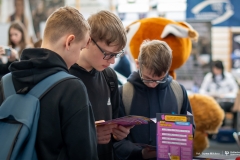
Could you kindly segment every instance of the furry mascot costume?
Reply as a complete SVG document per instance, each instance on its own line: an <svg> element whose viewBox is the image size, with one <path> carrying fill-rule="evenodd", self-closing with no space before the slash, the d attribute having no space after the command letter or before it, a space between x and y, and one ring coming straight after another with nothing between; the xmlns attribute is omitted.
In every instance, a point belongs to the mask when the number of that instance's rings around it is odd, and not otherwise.
<svg viewBox="0 0 240 160"><path fill-rule="evenodd" d="M177 22L164 18L147 18L136 21L131 24L127 27L127 38L128 40L126 48L131 58L132 64L135 64L133 60L138 58L139 50L140 46L143 41L147 39L151 40L155 39L162 40L168 43L172 50L173 59L172 60L172 64L170 69L169 74L176 79L176 75L174 71L178 68L182 66L187 60L191 52L192 46L191 40L197 40L198 34L190 25L184 22ZM206 135L208 133L216 133L221 125L224 115L224 113L218 104L214 99L210 97L196 94L189 96L189 97L192 108L193 114L195 121L196 127L194 139L194 156L199 155L202 151L208 147L208 139ZM131 68L134 70L134 66Z"/></svg>
<svg viewBox="0 0 240 160"><path fill-rule="evenodd" d="M145 18L147 19L142 19L134 22L127 27L127 37L128 41L126 46L127 48L127 52L130 53L131 57L133 61L138 58L139 50L140 46L143 41L147 39L151 40L155 39L162 40L168 43L172 50L173 59L172 60L172 65L170 69L169 73L172 77L176 78L174 70L178 68L184 64L187 60L190 54L192 46L191 39L197 40L198 34L190 25L184 22L177 22L164 18Z"/></svg>

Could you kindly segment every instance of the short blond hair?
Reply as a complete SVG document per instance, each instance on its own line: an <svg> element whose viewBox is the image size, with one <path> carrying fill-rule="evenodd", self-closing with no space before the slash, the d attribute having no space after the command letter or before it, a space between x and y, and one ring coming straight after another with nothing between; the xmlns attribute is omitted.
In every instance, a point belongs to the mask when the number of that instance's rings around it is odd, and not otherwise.
<svg viewBox="0 0 240 160"><path fill-rule="evenodd" d="M127 41L126 32L124 27L120 19L113 13L109 11L103 10L92 15L88 18L88 22L91 28L91 31L90 36L96 41L101 41L105 42L109 47L110 43L112 45L118 46L118 50L122 50L125 46Z"/></svg>
<svg viewBox="0 0 240 160"><path fill-rule="evenodd" d="M84 18L82 14L76 9L72 7L66 6L58 9L49 16L46 22L46 26L44 32L43 40L47 39L48 41L53 42L57 41L58 40L63 36L67 34L73 34L75 37L77 42L83 39L87 31L90 30L90 27L88 23Z"/></svg>
<svg viewBox="0 0 240 160"><path fill-rule="evenodd" d="M140 53L138 57L138 59L140 67L144 67L149 70L152 75L157 76L161 76L165 73L167 73L171 65L172 61L172 51L168 44L166 42L158 40L146 40L141 44L140 49Z"/></svg>

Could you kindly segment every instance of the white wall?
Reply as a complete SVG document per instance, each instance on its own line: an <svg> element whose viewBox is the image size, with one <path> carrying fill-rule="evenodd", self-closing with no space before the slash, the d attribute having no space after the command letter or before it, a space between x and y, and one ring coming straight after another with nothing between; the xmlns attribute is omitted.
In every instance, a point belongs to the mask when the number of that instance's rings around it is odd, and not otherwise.
<svg viewBox="0 0 240 160"><path fill-rule="evenodd" d="M232 32L240 32L240 27L212 27L212 59L215 60L222 60L226 69L229 71L231 70L231 61L232 43Z"/></svg>
<svg viewBox="0 0 240 160"><path fill-rule="evenodd" d="M0 45L3 46L1 45L6 46L7 46L8 42L8 29L10 24L8 23L0 23Z"/></svg>

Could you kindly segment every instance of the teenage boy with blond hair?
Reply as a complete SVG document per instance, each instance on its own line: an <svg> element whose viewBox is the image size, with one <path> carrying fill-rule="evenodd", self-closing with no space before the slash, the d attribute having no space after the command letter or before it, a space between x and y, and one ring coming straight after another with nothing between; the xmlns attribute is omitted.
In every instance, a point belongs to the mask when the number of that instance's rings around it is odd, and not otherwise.
<svg viewBox="0 0 240 160"><path fill-rule="evenodd" d="M172 77L168 75L168 72L172 62L172 52L170 48L166 42L158 40L154 40L150 41L146 40L142 44L140 48L140 53L138 59L135 59L138 70L137 72L133 72L129 77L127 83L133 87L133 95L130 103L126 104L122 97L131 95L129 93L123 92L123 87L120 88L120 109L119 116L125 116L126 114L143 116L151 118L156 118L156 113L171 113L179 114L178 101L176 96L171 85L172 81ZM135 145L134 143L141 143L156 146L156 124L152 123L147 124L149 125L143 125L135 126L131 131L127 138L119 142L114 144L118 159L136 160L147 159L156 160L156 151L146 148L144 149L140 147ZM181 103L181 107L180 114L187 114L187 110L191 114L191 109L189 101L187 95L186 91L183 86L174 81L175 85L177 84L179 88L183 98ZM124 104L128 105L130 106L124 106ZM126 85L122 86L126 88ZM130 95L122 95L124 94L128 94Z"/></svg>
<svg viewBox="0 0 240 160"><path fill-rule="evenodd" d="M76 64L73 65L69 72L78 77L83 81L86 86L91 104L93 109L94 115L96 122L110 120L118 117L119 107L119 102L118 81L115 72L109 68L109 65L115 63L115 58L120 56L124 52L123 49L125 47L127 39L125 29L121 21L117 16L112 13L108 11L101 11L97 13L92 15L88 19L88 23L90 24L91 30L90 37L91 35L91 42L85 49L81 51L80 56ZM113 160L113 148L112 143L124 139L128 134L131 127L126 127L115 125L105 125L103 126L96 126L97 131L98 147L98 156L100 160ZM106 79L111 78L103 75L108 71L112 73L112 77L114 81L112 85L115 89L111 90Z"/></svg>
<svg viewBox="0 0 240 160"><path fill-rule="evenodd" d="M59 83L48 91L40 100L40 115L38 125L36 141L35 145L38 159L48 160L53 159L65 160L66 159L74 159L97 160L97 142L94 118L93 114L85 86L79 79L68 79ZM12 63L10 70L13 76L13 82L15 89L18 94L25 94L35 86L39 82L47 77L60 71L69 72L68 70L76 61L79 57L79 52L88 45L90 38L89 34L90 30L90 26L77 9L70 7L61 7L49 16L47 20L41 48L33 49L25 49L22 54L21 61ZM0 101L1 103L3 101L1 92Z"/></svg>

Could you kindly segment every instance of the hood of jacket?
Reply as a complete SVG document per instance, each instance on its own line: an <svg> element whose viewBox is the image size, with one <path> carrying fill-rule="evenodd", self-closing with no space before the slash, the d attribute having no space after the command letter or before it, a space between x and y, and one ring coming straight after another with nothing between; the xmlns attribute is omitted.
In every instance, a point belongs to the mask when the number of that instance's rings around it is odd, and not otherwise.
<svg viewBox="0 0 240 160"><path fill-rule="evenodd" d="M97 74L96 73L100 72L93 68L91 71L88 71L84 68L80 66L76 63L75 64L71 66L71 70L77 72L81 72L81 77L83 75L84 76L88 76L93 77Z"/></svg>
<svg viewBox="0 0 240 160"><path fill-rule="evenodd" d="M39 82L50 75L51 75L60 71L63 71L68 72L68 69L66 64L62 57L60 56L56 53L50 50L41 48L33 48L29 49L25 49L22 54L21 56L21 60L19 61L14 62L9 66L9 70L11 71L13 79L13 83L16 91L17 93L22 94L26 93L32 88Z"/></svg>

